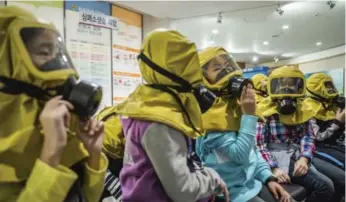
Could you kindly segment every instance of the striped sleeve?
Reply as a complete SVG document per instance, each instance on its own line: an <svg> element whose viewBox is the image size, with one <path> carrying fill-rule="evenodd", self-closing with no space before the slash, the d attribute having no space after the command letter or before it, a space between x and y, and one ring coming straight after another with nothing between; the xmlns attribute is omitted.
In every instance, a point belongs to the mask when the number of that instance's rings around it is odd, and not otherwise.
<svg viewBox="0 0 346 202"><path fill-rule="evenodd" d="M276 160L267 149L266 144L268 143L267 140L269 139L269 135L268 128L267 124L263 122L259 122L257 123L256 132L256 138L257 146L263 158L268 164L272 169L278 167L278 164Z"/></svg>
<svg viewBox="0 0 346 202"><path fill-rule="evenodd" d="M306 128L304 137L300 140L301 152L300 157L304 157L306 158L311 162L313 156L315 151L315 137L312 125L311 120L306 123Z"/></svg>

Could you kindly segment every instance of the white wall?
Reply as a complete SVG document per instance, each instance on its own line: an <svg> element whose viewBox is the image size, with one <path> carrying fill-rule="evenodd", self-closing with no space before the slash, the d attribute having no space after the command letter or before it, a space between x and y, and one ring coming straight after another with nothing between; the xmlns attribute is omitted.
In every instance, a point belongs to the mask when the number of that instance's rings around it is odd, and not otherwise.
<svg viewBox="0 0 346 202"><path fill-rule="evenodd" d="M306 63L310 63L310 62L322 60L338 56L345 55L345 45L341 45L343 46L340 46L322 51L309 54L285 60L278 61L277 63L272 62L260 64L261 65L271 67L275 67L279 66L288 65L298 64L300 65ZM345 63L341 61L341 62L344 68Z"/></svg>
<svg viewBox="0 0 346 202"><path fill-rule="evenodd" d="M4 6L5 4L5 0L0 0L0 6Z"/></svg>
<svg viewBox="0 0 346 202"><path fill-rule="evenodd" d="M151 31L158 28L170 28L170 20L168 19L161 19L145 14L143 14L143 36L145 36Z"/></svg>
<svg viewBox="0 0 346 202"><path fill-rule="evenodd" d="M330 70L334 69L345 68L345 54L337 56L336 56L320 60L310 62L299 64L299 69L304 73L310 73L314 72Z"/></svg>

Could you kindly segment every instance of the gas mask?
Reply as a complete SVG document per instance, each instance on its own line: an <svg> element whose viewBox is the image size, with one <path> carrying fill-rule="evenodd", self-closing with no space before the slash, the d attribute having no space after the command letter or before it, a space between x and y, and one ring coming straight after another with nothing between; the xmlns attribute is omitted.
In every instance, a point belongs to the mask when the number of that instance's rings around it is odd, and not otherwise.
<svg viewBox="0 0 346 202"><path fill-rule="evenodd" d="M296 97L299 97L304 96L304 79L299 77L280 77L276 78L271 78L269 81L269 89L271 97L278 102L279 111L281 114L288 115L294 113L296 110Z"/></svg>
<svg viewBox="0 0 346 202"><path fill-rule="evenodd" d="M82 117L90 117L96 112L102 99L102 91L101 87L93 83L86 81L76 81L76 75L74 69L74 67L60 35L54 29L46 28L31 27L29 28L22 28L19 33L20 38L17 42L23 52L17 54L22 54L25 62L23 66L20 68L27 68L34 77L38 80L42 80L42 83L49 83L49 87L40 87L31 83L26 82L12 78L0 76L0 84L3 84L0 90L0 92L14 95L25 94L39 100L46 101L55 96L62 95L63 99L71 103L75 108L73 112Z"/></svg>
<svg viewBox="0 0 346 202"><path fill-rule="evenodd" d="M200 85L196 87L193 87L189 82L178 76L168 71L156 64L152 61L146 56L142 53L138 56L138 58L155 71L165 76L175 82L181 85L177 86L179 85L170 86L158 84L146 84L146 85L151 87L168 93L172 95L179 104L186 115L188 117L189 117L184 108L184 106L179 97L172 89L176 90L179 93L193 93L197 101L198 101L201 112L204 113L212 106L216 98L216 96L203 85Z"/></svg>
<svg viewBox="0 0 346 202"><path fill-rule="evenodd" d="M345 97L338 96L338 98L337 96L334 100L333 98L333 103L335 103L336 104L338 108L343 109L345 109Z"/></svg>
<svg viewBox="0 0 346 202"><path fill-rule="evenodd" d="M237 99L241 97L243 87L248 85L249 84L253 85L251 80L247 78L244 78L237 76L229 78L229 79L226 86L222 89L218 91L213 91L217 96L222 97L229 99Z"/></svg>

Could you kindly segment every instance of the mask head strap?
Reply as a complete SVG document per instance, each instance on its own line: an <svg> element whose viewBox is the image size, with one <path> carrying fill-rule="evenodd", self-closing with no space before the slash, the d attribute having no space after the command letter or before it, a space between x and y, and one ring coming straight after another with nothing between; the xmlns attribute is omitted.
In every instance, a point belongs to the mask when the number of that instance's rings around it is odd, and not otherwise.
<svg viewBox="0 0 346 202"><path fill-rule="evenodd" d="M28 96L36 98L40 100L44 100L46 97L50 95L48 91L46 90L44 90L34 85L10 78L4 77L5 76L0 76L0 83L4 84L2 85L4 86L0 87L0 92L6 93L7 94L18 95L23 93L28 95Z"/></svg>
<svg viewBox="0 0 346 202"><path fill-rule="evenodd" d="M152 61L146 56L142 53L138 55L138 59L142 60L142 61L155 71L165 76L175 82L181 84L182 87L187 89L191 89L192 87L190 83L178 76L164 69Z"/></svg>
<svg viewBox="0 0 346 202"><path fill-rule="evenodd" d="M268 95L268 93L262 90L258 89L254 87L253 87L255 91L258 91L263 97L267 97Z"/></svg>
<svg viewBox="0 0 346 202"><path fill-rule="evenodd" d="M313 95L314 96L310 96L311 98L321 103L324 108L327 109L326 103L330 102L331 101L327 99L322 97L321 96L314 93L310 90L307 88L306 89L309 93Z"/></svg>
<svg viewBox="0 0 346 202"><path fill-rule="evenodd" d="M172 90L167 86L158 84L149 84L145 86L153 87L152 88L160 90L164 92L168 93L173 96L173 97L178 103L183 112L187 118L188 121L194 131L200 134L201 134L200 131L197 130L192 122L190 117L185 108L184 105L178 95Z"/></svg>

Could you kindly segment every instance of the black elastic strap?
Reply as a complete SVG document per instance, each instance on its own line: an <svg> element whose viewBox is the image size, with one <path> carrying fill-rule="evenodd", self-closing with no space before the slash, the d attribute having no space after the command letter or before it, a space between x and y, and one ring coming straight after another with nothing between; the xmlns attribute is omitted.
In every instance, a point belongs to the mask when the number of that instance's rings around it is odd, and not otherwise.
<svg viewBox="0 0 346 202"><path fill-rule="evenodd" d="M108 120L110 118L116 115L115 111L114 113L113 111L112 113L108 114L101 119L102 122L104 122Z"/></svg>
<svg viewBox="0 0 346 202"><path fill-rule="evenodd" d="M307 88L306 88L309 93L313 95L314 96L311 96L309 97L321 103L324 108L327 109L327 106L326 108L325 103L331 102L329 100L318 95L314 93L310 90Z"/></svg>
<svg viewBox="0 0 346 202"><path fill-rule="evenodd" d="M145 63L151 68L155 71L165 76L175 82L180 84L185 88L192 88L191 84L187 81L176 75L164 69L158 65L156 64L147 57L142 53L138 55L138 59L140 59Z"/></svg>
<svg viewBox="0 0 346 202"><path fill-rule="evenodd" d="M23 93L35 98L42 100L46 98L45 97L50 95L48 92L48 91L42 89L34 85L10 78L4 77L5 76L0 76L0 83L4 84L2 85L4 86L0 87L0 92L2 92L8 94L16 95L21 94Z"/></svg>
<svg viewBox="0 0 346 202"><path fill-rule="evenodd" d="M254 89L254 90L259 92L263 97L267 97L268 95L268 93L262 90L255 88Z"/></svg>
<svg viewBox="0 0 346 202"><path fill-rule="evenodd" d="M198 133L201 134L200 131L197 130L193 124L190 117L185 108L181 100L175 92L167 87L168 86L157 84L148 84L150 85L145 85L159 90L160 90L164 92L168 93L173 96L176 101L177 101L186 117L187 117L188 121L190 124L193 130Z"/></svg>

